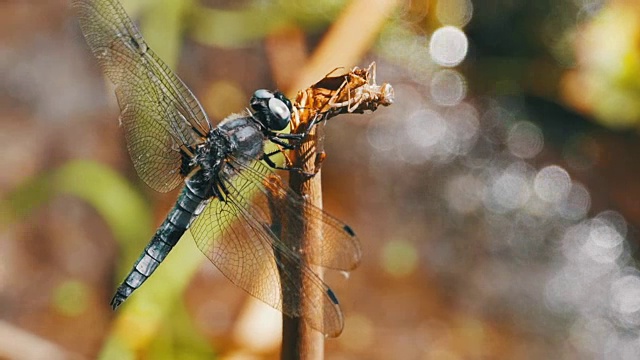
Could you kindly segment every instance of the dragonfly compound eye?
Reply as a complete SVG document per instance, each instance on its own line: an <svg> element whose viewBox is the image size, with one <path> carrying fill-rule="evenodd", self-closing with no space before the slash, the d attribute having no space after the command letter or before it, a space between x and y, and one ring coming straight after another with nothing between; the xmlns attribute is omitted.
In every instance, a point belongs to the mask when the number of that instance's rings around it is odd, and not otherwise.
<svg viewBox="0 0 640 360"><path fill-rule="evenodd" d="M271 91L264 89L259 89L255 91L252 97L252 99L254 98L258 100L267 100L274 97L274 95Z"/></svg>
<svg viewBox="0 0 640 360"><path fill-rule="evenodd" d="M269 127L274 130L282 130L289 124L291 117L291 113L288 106L281 100L277 98L271 98L268 103L271 117L269 115L268 123Z"/></svg>
<svg viewBox="0 0 640 360"><path fill-rule="evenodd" d="M265 89L260 89L255 91L250 100L250 104L251 108L255 111L261 112L266 110L269 99L274 98L274 94L270 91Z"/></svg>
<svg viewBox="0 0 640 360"><path fill-rule="evenodd" d="M293 106L290 100L282 93L278 91L274 92L274 97L284 102L290 112L293 112Z"/></svg>

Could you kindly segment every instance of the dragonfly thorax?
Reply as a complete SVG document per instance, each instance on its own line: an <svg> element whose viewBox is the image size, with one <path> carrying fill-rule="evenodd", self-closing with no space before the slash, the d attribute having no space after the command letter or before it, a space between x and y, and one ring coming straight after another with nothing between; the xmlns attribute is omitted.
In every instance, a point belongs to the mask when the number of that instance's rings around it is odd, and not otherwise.
<svg viewBox="0 0 640 360"><path fill-rule="evenodd" d="M256 121L251 115L231 115L224 120L214 129L210 132L202 156L198 161L200 166L204 169L209 169L215 172L221 171L225 161L231 157L236 161L247 164L262 157L264 145L266 138Z"/></svg>
<svg viewBox="0 0 640 360"><path fill-rule="evenodd" d="M192 161L192 165L200 170L190 176L189 181L198 183L206 189L205 196L219 196L226 192L221 181L228 180L236 174L238 170L234 164L248 165L262 156L265 138L260 127L251 115L232 115L223 120L217 127L211 130L207 136L206 142L197 148Z"/></svg>

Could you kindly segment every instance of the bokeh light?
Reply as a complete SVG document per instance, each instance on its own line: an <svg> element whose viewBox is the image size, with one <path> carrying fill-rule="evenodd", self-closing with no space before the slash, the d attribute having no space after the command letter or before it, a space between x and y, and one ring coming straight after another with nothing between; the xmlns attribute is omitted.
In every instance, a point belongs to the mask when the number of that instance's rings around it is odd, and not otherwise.
<svg viewBox="0 0 640 360"><path fill-rule="evenodd" d="M462 174L451 179L447 185L446 194L447 203L452 209L462 214L471 213L478 209L482 202L482 198L481 196L484 185L478 178L470 174Z"/></svg>
<svg viewBox="0 0 640 360"><path fill-rule="evenodd" d="M459 28L452 26L446 26L436 30L431 36L429 44L429 52L433 61L444 67L454 67L461 63L467 55L468 47L468 41L466 35Z"/></svg>
<svg viewBox="0 0 640 360"><path fill-rule="evenodd" d="M511 153L516 156L525 159L532 158L540 153L544 145L543 136L540 128L529 122L523 121L514 124L509 130L507 141L507 145Z"/></svg>
<svg viewBox="0 0 640 360"><path fill-rule="evenodd" d="M339 339L342 346L346 348L358 351L361 351L372 346L375 340L375 333L374 326L375 326L369 317L355 313L346 317L345 324L348 324L344 333Z"/></svg>
<svg viewBox="0 0 640 360"><path fill-rule="evenodd" d="M445 25L450 25L462 28L471 20L473 13L473 4L471 0L449 0L445 1L437 1L436 6L436 16L441 23Z"/></svg>
<svg viewBox="0 0 640 360"><path fill-rule="evenodd" d="M445 106L452 106L461 102L466 95L466 86L464 77L457 72L452 70L447 69L436 72L433 76L431 83L431 93L434 100L437 104Z"/></svg>
<svg viewBox="0 0 640 360"><path fill-rule="evenodd" d="M485 206L492 211L499 213L503 213L509 211L521 208L525 205L531 195L531 191L527 175L527 166L523 163L513 163L501 172L497 172L490 181L490 185L485 193Z"/></svg>
<svg viewBox="0 0 640 360"><path fill-rule="evenodd" d="M56 289L53 301L54 307L61 313L68 316L77 316L86 311L89 304L89 295L90 289L88 289L87 285L79 281L73 280L63 281Z"/></svg>
<svg viewBox="0 0 640 360"><path fill-rule="evenodd" d="M391 275L397 277L401 277L409 275L416 269L418 262L418 258L417 251L411 243L401 240L395 240L387 243L382 250L382 265L385 271Z"/></svg>
<svg viewBox="0 0 640 360"><path fill-rule="evenodd" d="M571 180L568 173L560 167L555 165L551 165L540 170L536 175L534 182L534 188L537 196L546 201L552 203L558 203L564 200L568 196L571 185Z"/></svg>

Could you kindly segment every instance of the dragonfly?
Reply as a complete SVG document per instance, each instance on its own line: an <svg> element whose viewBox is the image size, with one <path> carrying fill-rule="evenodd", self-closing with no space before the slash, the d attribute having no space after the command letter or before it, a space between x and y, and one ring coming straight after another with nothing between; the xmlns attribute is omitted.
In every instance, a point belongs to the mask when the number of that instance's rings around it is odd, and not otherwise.
<svg viewBox="0 0 640 360"><path fill-rule="evenodd" d="M167 192L183 185L176 202L114 295L111 305L114 310L138 289L167 256L186 231L191 233L199 249L228 279L251 295L291 317L300 317L310 326L328 336L338 336L343 329L343 317L336 295L309 265L346 272L355 269L361 260L360 241L349 226L320 209L311 205L285 185L274 171L278 166L270 159L274 152L265 153L265 146L272 142L282 149L292 149L306 135L281 132L290 124L294 108L290 100L281 92L262 89L255 91L249 101L250 108L243 113L230 115L214 127L193 93L152 50L117 0L74 0L72 4L85 39L104 73L115 84L115 93L120 110L119 122L124 131L129 154L138 175L148 186L159 192ZM299 220L287 222L288 227L305 227L322 238L320 249L314 249L309 256L274 232L274 221L285 217ZM299 291L300 281L310 288L309 292ZM301 306L302 297L308 305ZM302 217L312 220L305 223Z"/></svg>

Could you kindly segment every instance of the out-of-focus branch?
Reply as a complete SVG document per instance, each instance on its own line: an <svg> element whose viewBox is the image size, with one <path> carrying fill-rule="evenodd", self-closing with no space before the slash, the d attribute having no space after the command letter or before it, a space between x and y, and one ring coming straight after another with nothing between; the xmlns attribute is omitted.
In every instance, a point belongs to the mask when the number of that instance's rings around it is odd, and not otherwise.
<svg viewBox="0 0 640 360"><path fill-rule="evenodd" d="M13 359L45 359L54 360L83 359L80 355L71 353L61 348L57 345L33 334L25 331L6 322L0 321L0 358Z"/></svg>
<svg viewBox="0 0 640 360"><path fill-rule="evenodd" d="M400 0L353 0L345 10L331 28L298 75L297 79L291 85L291 90L304 89L325 76L328 70L345 66L349 67L358 62L369 49L387 19L393 12Z"/></svg>

